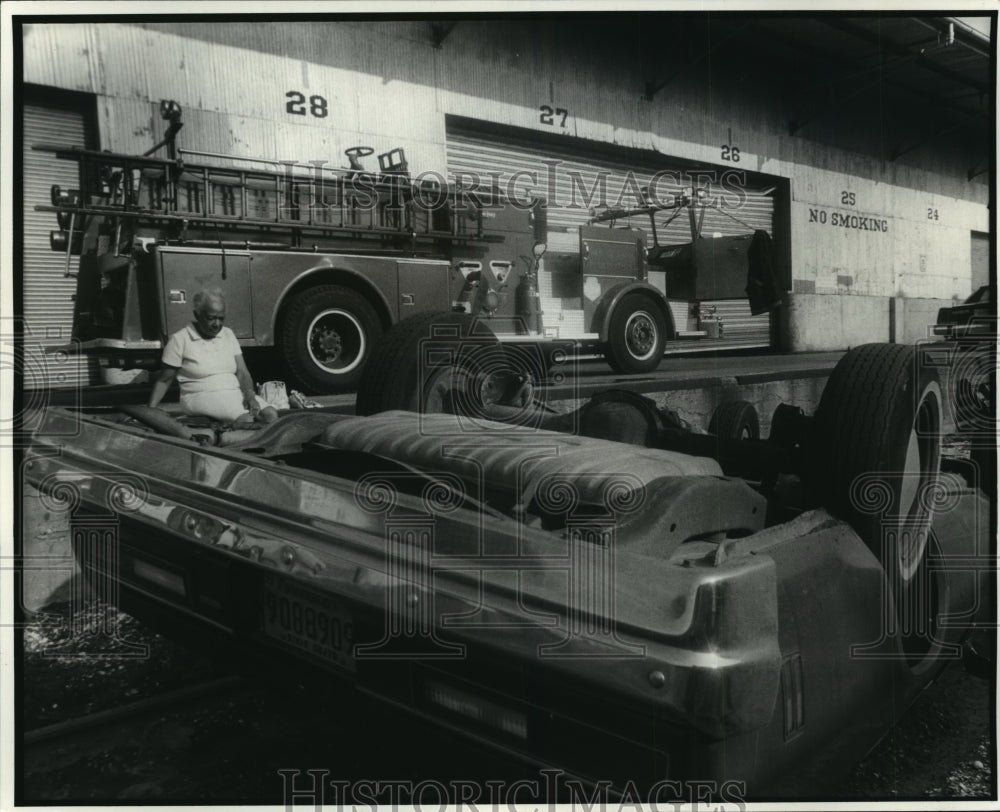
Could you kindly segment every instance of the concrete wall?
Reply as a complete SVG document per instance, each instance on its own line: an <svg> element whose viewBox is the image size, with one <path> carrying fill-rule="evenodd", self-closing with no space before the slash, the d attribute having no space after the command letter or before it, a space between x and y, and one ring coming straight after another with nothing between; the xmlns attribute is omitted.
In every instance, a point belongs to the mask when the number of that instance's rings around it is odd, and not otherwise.
<svg viewBox="0 0 1000 812"><path fill-rule="evenodd" d="M837 350L872 342L890 342L910 344L933 337L929 329L936 323L938 309L959 303L960 299L927 299L839 294L830 295L793 293L786 298L787 305L781 314L781 332L786 343L782 348L791 351L824 351Z"/></svg>
<svg viewBox="0 0 1000 812"><path fill-rule="evenodd" d="M959 303L959 299L927 299L910 298L896 300L896 328L895 341L899 343L910 343L933 338L930 329L936 322L938 312L940 308L952 306Z"/></svg>
<svg viewBox="0 0 1000 812"><path fill-rule="evenodd" d="M413 172L443 171L447 164L446 116L457 116L567 139L567 144L610 145L688 161L710 168L747 170L791 180L791 297L786 344L796 349L837 348L889 336L887 298L962 299L972 290L971 231L989 231L987 184L969 181L944 158L923 161L935 170L830 146L828 142L787 134L787 106L763 63L749 65L738 75L721 66L712 71L683 69L680 52L662 55L666 74L679 64L682 71L649 101L641 93L648 76L634 47L635 32L625 15L610 15L606 22L579 22L570 32L562 19L462 21L438 49L432 45L429 22L363 22L44 24L27 26L24 41L24 81L97 94L101 148L127 152L144 152L163 132L158 100L172 97L184 107L183 147L279 160L323 161L342 167L345 147L366 143L379 152L403 145ZM819 128L841 132L844 144L878 142L872 122L847 108ZM722 163L719 145L729 141L741 147L740 165ZM568 115L549 125L540 119L540 105L564 108ZM289 112L290 93L303 94L302 115ZM312 97L323 99L322 108L311 110Z"/></svg>
<svg viewBox="0 0 1000 812"><path fill-rule="evenodd" d="M44 497L35 489L26 485L23 492L23 522L22 551L24 563L20 578L22 586L21 608L30 613L37 612L50 603L79 601L86 588L82 580L79 566L73 555L70 536L70 512L55 500Z"/></svg>
<svg viewBox="0 0 1000 812"><path fill-rule="evenodd" d="M970 234L989 212L981 203L880 183L844 173L790 168L792 175L792 283L794 292L807 293L916 298L965 298L971 291L973 261ZM854 205L843 205L844 200L854 200Z"/></svg>
<svg viewBox="0 0 1000 812"><path fill-rule="evenodd" d="M787 345L783 348L792 351L820 351L842 349L873 342L886 342L890 340L890 306L888 297L851 295L830 295L794 293L786 297L786 306L782 315Z"/></svg>

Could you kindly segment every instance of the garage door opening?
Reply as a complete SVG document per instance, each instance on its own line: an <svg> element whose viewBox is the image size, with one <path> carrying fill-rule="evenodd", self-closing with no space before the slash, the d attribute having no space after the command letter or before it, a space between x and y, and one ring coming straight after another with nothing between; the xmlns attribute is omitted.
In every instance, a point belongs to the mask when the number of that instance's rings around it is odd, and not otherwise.
<svg viewBox="0 0 1000 812"><path fill-rule="evenodd" d="M702 239L750 235L759 230L776 239L776 212L783 212L781 197L787 181L750 175L736 168L705 166L644 151L619 149L563 138L553 143L516 128L502 128L449 116L447 138L449 176L467 185L474 183L495 187L524 201L534 196L546 199L548 248L537 278L546 324L559 324L569 335L583 328L584 304L579 297L579 278L582 266L579 231L596 214L613 207L635 208L645 199L661 203L695 187L703 187L709 204L697 211L696 224ZM752 315L746 297L703 300L701 312L714 314L721 328L718 335L700 335L698 343L682 338L667 342L667 352L771 347L773 332L770 313ZM690 243L692 225L687 213L671 218L671 211L656 215L658 244L679 245ZM650 267L649 281L666 295L678 331L695 326L687 301L672 297L663 272ZM647 248L652 244L648 217L629 217L630 226L643 229Z"/></svg>

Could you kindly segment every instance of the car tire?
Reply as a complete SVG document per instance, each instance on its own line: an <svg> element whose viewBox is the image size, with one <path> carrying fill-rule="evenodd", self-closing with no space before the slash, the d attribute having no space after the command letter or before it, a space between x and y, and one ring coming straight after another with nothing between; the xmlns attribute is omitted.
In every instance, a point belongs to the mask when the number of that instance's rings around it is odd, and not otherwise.
<svg viewBox="0 0 1000 812"><path fill-rule="evenodd" d="M721 403L714 412L709 424L708 433L723 439L736 440L758 440L760 436L759 418L755 407L747 401L739 400Z"/></svg>
<svg viewBox="0 0 1000 812"><path fill-rule="evenodd" d="M633 293L625 296L612 313L609 324L608 338L604 354L610 366L617 372L625 374L655 371L662 359L666 340L667 328L666 319L655 302L648 296Z"/></svg>
<svg viewBox="0 0 1000 812"><path fill-rule="evenodd" d="M995 445L986 445L981 439L978 443L974 443L970 451L970 457L977 470L977 481L980 489L988 499L995 499L997 484L997 449Z"/></svg>
<svg viewBox="0 0 1000 812"><path fill-rule="evenodd" d="M477 375L502 363L503 353L495 336L485 324L464 313L426 313L412 316L398 323L385 334L374 349L359 383L356 405L357 415L368 415L391 410L475 413L480 409L475 394L456 385L456 375Z"/></svg>
<svg viewBox="0 0 1000 812"><path fill-rule="evenodd" d="M356 291L338 285L321 285L295 293L283 309L280 325L280 351L293 386L311 394L335 393L353 390L357 385L375 343L383 331L381 322L371 304Z"/></svg>
<svg viewBox="0 0 1000 812"><path fill-rule="evenodd" d="M871 344L849 350L837 364L825 387L814 419L809 482L816 499L851 525L878 558L897 592L912 583L923 562L935 500L939 499L938 478L940 460L941 392L935 368L922 362L916 346Z"/></svg>
<svg viewBox="0 0 1000 812"><path fill-rule="evenodd" d="M995 437L997 427L995 405L994 378L996 370L996 356L994 347L964 348L958 354L951 374L956 428L959 432L977 438L984 436Z"/></svg>

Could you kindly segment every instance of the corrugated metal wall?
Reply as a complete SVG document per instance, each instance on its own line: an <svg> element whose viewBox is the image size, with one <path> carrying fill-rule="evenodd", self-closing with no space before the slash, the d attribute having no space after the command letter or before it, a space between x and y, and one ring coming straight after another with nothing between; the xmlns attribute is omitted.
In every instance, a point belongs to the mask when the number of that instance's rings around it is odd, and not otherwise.
<svg viewBox="0 0 1000 812"><path fill-rule="evenodd" d="M970 231L989 230L988 186L943 174L786 135L784 103L739 82L717 82L703 64L671 81L650 100L641 97L651 66L640 52L620 46L636 41L625 14L567 25L560 18L494 20L465 17L436 49L429 21L142 22L39 23L24 27L23 81L95 94L102 148L141 153L163 134L157 109L160 98L176 98L186 109L180 146L278 160L327 160L330 166L345 166L344 148L369 143L378 153L403 145L413 173L443 170L446 160L445 117L461 117L605 144L608 149L633 148L709 165L718 164L723 143L742 147L740 166L756 173L790 179L790 274L794 292L939 298L964 297L970 288ZM841 211L887 220L887 232L840 229L813 220L813 213L833 215L846 191L856 195L858 208ZM289 115L285 107L289 90L327 99L328 116ZM552 125L539 120L541 105L569 110L565 121ZM553 245L574 253L575 241L567 231ZM927 212L941 210L941 220L928 220ZM727 232L709 220L705 230ZM592 179L579 166L584 183Z"/></svg>
<svg viewBox="0 0 1000 812"><path fill-rule="evenodd" d="M348 166L343 151L353 145L371 145L379 154L404 145L410 165L418 171L442 168L444 119L437 111L433 51L429 43L366 38L356 26L302 23L277 25L236 23L220 26L191 24L185 31L216 29L226 34L233 44L211 42L157 30L156 26L117 24L31 25L26 28L24 66L26 82L96 94L102 149L140 154L161 138L165 126L158 113L160 99L173 99L182 106L185 125L177 140L180 147L270 160L327 161L331 167ZM304 36L311 42L314 62L294 46ZM305 101L290 113L288 93L300 93ZM309 99L324 100L314 116Z"/></svg>
<svg viewBox="0 0 1000 812"><path fill-rule="evenodd" d="M547 257L550 267L573 268L579 253L579 226L586 225L591 215L589 205L631 206L639 205L634 192L649 186L654 175L665 170L674 174L662 176L656 184L657 199L664 202L691 182L683 175L682 164L663 157L661 164L623 163L596 155L590 159L574 151L587 142L569 138L564 150L499 136L488 136L455 128L448 132L448 171L453 177L461 173L477 173L487 185L499 178L504 189L517 172L532 173L537 181L520 176L513 188L520 200L534 195L547 199ZM717 182L709 185L710 198L719 200L719 208L706 208L701 233L707 237L745 234L758 229L773 234L774 201L766 189L743 186L739 195ZM767 313L753 317L746 299L711 302L724 324L723 338L710 341L714 348L770 345L770 320ZM691 241L689 216L686 211L661 230L658 225L666 220L668 211L657 217L660 244L683 244ZM550 295L552 281L545 279L545 260L540 283L543 296ZM648 219L644 216L633 219L633 224L644 229L650 241ZM670 349L691 349L695 346L690 340L670 343ZM596 188L598 192L590 204L584 201ZM698 344L709 344L709 339L701 339ZM678 329L686 329L685 323L678 323Z"/></svg>
<svg viewBox="0 0 1000 812"><path fill-rule="evenodd" d="M476 172L489 184L491 172L505 182L518 172L534 174L536 182L521 175L514 187L522 199L531 191L547 200L550 250L562 253L579 253L577 227L585 225L592 215L586 200L593 189L599 190L591 204L595 206L602 197L604 205L639 206L632 190L647 188L656 172L676 172L677 178L663 174L656 184L657 199L665 201L685 187L682 167L665 156L659 165L623 163L599 157L587 158L570 151L571 146L578 149L587 142L567 138L567 150L560 150L505 138L472 134L455 129L448 132L448 170L450 174ZM758 228L773 233L773 199L761 189L744 186L742 199L733 191L714 182L709 193L720 201L720 209L706 208L702 231L705 236L745 234ZM689 222L685 212L657 234L663 245L690 242ZM648 220L643 215L632 224L648 229ZM657 217L660 223L667 218L668 211ZM547 179L553 171L555 183Z"/></svg>
<svg viewBox="0 0 1000 812"><path fill-rule="evenodd" d="M45 354L42 346L68 343L71 337L76 279L65 277L65 254L50 251L49 232L58 228L55 214L34 211L36 204L50 204L50 188L54 183L68 189L78 175L76 162L55 159L51 154L31 150L32 143L79 145L87 143L84 116L79 112L49 107L26 105L24 109L24 131L25 139L23 156L24 188L23 206L25 227L23 265L24 320L26 332L24 346L26 362L24 385L28 389L85 385L96 380L96 364L80 358ZM79 259L71 256L70 271L75 274Z"/></svg>

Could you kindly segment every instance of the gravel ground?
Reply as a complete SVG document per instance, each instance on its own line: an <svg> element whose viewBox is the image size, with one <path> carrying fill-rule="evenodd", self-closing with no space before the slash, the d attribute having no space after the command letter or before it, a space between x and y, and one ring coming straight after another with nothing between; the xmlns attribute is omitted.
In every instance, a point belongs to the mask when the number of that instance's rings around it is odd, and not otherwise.
<svg viewBox="0 0 1000 812"><path fill-rule="evenodd" d="M170 690L206 681L231 672L224 663L201 657L149 630L136 619L109 606L93 603L76 616L78 627L74 630L68 622L70 605L64 603L45 606L46 621L32 623L24 630L24 659L25 677L21 705L24 729L30 730L132 702ZM134 644L149 647L145 656L135 656ZM108 629L116 630L114 637L103 632Z"/></svg>
<svg viewBox="0 0 1000 812"><path fill-rule="evenodd" d="M991 686L985 681L967 674L960 663L956 663L922 694L903 718L856 768L844 787L844 797L893 799L985 799L993 797L993 761L991 713Z"/></svg>

